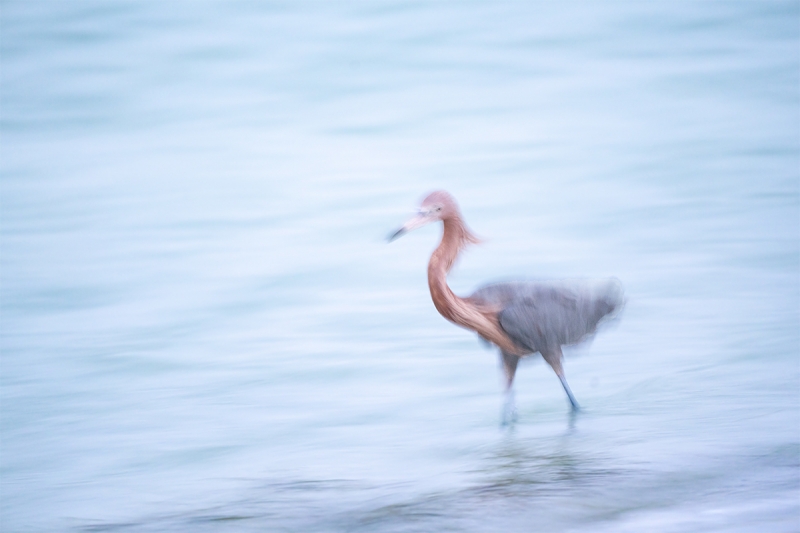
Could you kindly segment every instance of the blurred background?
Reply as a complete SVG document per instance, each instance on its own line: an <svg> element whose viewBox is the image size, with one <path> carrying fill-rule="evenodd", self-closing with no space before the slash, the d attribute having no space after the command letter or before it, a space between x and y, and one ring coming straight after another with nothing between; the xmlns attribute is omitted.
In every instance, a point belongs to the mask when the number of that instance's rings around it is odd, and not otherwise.
<svg viewBox="0 0 800 533"><path fill-rule="evenodd" d="M800 2L792 1L556 2L309 1L3 1L0 7L1 114L0 203L0 524L2 531L508 531L798 531L800 518ZM516 385L520 420L512 430L500 429L501 376L496 353L436 314L426 287L426 264L441 229L431 226L388 245L384 238L404 221L427 191L449 189L484 244L470 248L449 279L456 293L465 294L487 280L618 276L629 300L620 321L566 356L566 373L584 412L572 418L560 383L540 358L521 365Z"/></svg>

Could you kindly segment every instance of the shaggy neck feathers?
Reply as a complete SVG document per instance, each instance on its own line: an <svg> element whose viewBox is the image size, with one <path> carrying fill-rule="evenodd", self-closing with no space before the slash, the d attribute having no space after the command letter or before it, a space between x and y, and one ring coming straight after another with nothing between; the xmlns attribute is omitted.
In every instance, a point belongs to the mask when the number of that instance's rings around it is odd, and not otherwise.
<svg viewBox="0 0 800 533"><path fill-rule="evenodd" d="M499 325L497 314L498 310L479 306L454 294L447 284L446 278L461 251L470 243L476 243L480 240L470 232L458 215L443 219L444 228L441 242L431 256L428 268L428 279L432 300L439 313L448 320L460 326L474 331L487 340L509 353L519 355L523 352L508 337Z"/></svg>

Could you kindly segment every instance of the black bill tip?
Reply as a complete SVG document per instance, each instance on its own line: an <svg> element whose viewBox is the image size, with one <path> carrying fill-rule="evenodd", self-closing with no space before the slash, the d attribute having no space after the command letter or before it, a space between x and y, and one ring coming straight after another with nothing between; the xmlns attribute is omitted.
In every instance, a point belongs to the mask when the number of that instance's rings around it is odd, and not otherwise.
<svg viewBox="0 0 800 533"><path fill-rule="evenodd" d="M387 237L387 242L391 242L395 240L401 236L405 233L406 233L406 229L401 227L401 228Z"/></svg>

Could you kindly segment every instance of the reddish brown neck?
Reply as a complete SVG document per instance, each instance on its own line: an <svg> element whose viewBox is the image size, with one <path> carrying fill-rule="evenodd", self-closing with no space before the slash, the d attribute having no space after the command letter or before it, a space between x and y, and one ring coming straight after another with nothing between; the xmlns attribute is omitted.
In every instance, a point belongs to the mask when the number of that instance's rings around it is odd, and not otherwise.
<svg viewBox="0 0 800 533"><path fill-rule="evenodd" d="M465 301L454 294L447 284L446 278L461 250L466 244L463 225L458 218L450 218L443 221L444 228L441 242L432 255L428 267L428 281L431 294L434 304L439 313L449 320L463 326L466 325L456 321L457 315L454 308L468 305Z"/></svg>
<svg viewBox="0 0 800 533"><path fill-rule="evenodd" d="M447 284L446 278L461 250L470 242L477 242L476 238L472 236L459 218L455 217L444 220L444 229L441 242L431 257L428 268L428 281L433 302L440 314L453 323L476 332L484 338L492 342L508 353L518 354L522 353L507 336L500 327L497 316L497 310L482 308L467 300L459 297L453 293Z"/></svg>

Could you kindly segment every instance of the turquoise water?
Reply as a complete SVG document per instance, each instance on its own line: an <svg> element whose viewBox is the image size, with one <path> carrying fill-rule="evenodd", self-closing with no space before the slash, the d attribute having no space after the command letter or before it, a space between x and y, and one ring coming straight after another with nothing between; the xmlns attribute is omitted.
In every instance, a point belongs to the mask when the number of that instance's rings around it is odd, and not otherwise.
<svg viewBox="0 0 800 533"><path fill-rule="evenodd" d="M0 11L2 152L0 198L0 466L2 531L553 531L597 532L800 531L800 5L796 2L347 2L80 2L4 1ZM427 292L425 266L440 230L430 226L388 245L384 238L406 219L426 191L449 189L484 244L470 248L449 279L462 295L487 281L512 278L620 278L628 302L621 319L566 356L566 373L583 411L573 418L558 380L541 360L521 365L516 381L519 422L510 430L500 428L502 389L497 354L437 315Z"/></svg>

